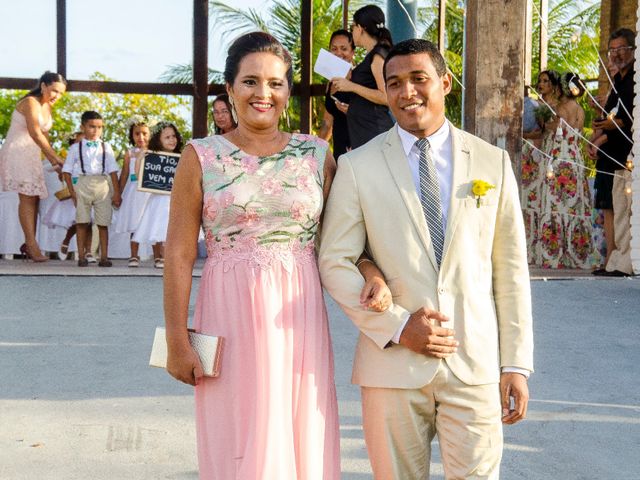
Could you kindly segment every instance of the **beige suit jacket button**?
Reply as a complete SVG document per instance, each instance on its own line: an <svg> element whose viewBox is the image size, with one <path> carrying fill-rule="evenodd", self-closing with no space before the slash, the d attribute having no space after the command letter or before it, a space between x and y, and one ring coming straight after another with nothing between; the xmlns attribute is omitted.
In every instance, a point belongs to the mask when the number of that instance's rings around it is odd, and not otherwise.
<svg viewBox="0 0 640 480"><path fill-rule="evenodd" d="M438 292L439 294L443 294L445 293L445 289L441 287L442 288L438 288Z"/></svg>

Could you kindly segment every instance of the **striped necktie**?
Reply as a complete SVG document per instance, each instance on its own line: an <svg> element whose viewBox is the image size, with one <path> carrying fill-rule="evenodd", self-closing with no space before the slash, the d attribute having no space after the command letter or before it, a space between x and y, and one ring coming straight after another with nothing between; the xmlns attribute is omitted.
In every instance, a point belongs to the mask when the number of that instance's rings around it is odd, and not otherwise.
<svg viewBox="0 0 640 480"><path fill-rule="evenodd" d="M443 219L438 179L437 174L431 153L431 148L429 142L426 138L420 138L415 143L420 152L419 167L421 202L422 207L429 231L435 254L438 267L440 267L443 252L444 242Z"/></svg>

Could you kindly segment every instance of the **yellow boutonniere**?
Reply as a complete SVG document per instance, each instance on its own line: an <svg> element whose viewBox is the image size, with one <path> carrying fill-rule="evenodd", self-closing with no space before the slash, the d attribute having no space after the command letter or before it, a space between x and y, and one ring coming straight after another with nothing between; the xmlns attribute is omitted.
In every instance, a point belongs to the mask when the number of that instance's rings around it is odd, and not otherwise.
<svg viewBox="0 0 640 480"><path fill-rule="evenodd" d="M476 199L476 205L478 209L480 206L480 201L481 197L485 196L489 189L495 189L495 186L485 181L481 180L472 180L472 192Z"/></svg>

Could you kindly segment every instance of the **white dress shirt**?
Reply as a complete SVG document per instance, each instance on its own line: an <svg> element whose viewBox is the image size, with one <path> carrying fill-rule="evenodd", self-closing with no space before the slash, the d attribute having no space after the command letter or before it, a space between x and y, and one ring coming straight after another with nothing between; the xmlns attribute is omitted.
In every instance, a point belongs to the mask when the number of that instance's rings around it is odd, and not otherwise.
<svg viewBox="0 0 640 480"><path fill-rule="evenodd" d="M82 143L82 153L85 172L84 175L107 175L113 172L117 172L119 169L115 159L114 153L110 145L99 140L98 146L88 146L86 142L83 138ZM62 171L70 174L74 177L83 176L80 162L79 149L79 141L70 147L63 167ZM103 147L105 151L105 158L104 171L103 173L102 161Z"/></svg>
<svg viewBox="0 0 640 480"><path fill-rule="evenodd" d="M451 132L449 122L445 120L442 126L431 135L427 137L431 148L431 156L434 162L438 178L443 219L443 231L445 233L452 188L453 166L453 150ZM421 197L419 170L420 151L415 143L419 138L398 126L397 127L403 149L407 158L418 197ZM528 370L515 367L505 367L501 368L503 373L519 373L528 378L530 374ZM405 320L392 339L394 343L399 344L401 334L410 317L410 313L407 313Z"/></svg>

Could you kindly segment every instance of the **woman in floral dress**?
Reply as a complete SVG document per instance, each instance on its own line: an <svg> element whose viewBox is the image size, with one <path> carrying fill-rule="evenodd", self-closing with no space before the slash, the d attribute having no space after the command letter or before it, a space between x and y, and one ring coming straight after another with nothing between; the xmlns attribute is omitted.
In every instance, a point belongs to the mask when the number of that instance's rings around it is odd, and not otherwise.
<svg viewBox="0 0 640 480"><path fill-rule="evenodd" d="M277 122L289 98L292 81L291 57L271 35L255 32L241 36L230 47L225 70L226 86L238 119L238 127L231 132L191 142L184 151L176 174L172 195L165 268L165 306L169 373L183 382L195 385L197 439L200 479L283 480L332 480L340 478L338 417L331 344L314 246L323 204L336 166L325 141L308 135L282 133ZM194 328L203 333L225 337L220 377L204 379L197 357L187 340L187 322L192 270L197 252L198 231L201 225L205 232L208 256L203 270L194 315ZM387 307L391 297L377 272L368 278L367 286L376 283L374 296Z"/></svg>
<svg viewBox="0 0 640 480"><path fill-rule="evenodd" d="M537 90L542 99L536 111L536 116L541 128L522 136L536 147L535 148L525 141L523 145L521 175L521 203L523 211L527 242L528 263L533 265L536 261L536 256L541 208L541 196L542 184L545 177L546 156L536 149L541 149L543 140L553 133L553 121L550 107L556 109L561 93L560 80L560 74L554 70L545 70L538 75Z"/></svg>
<svg viewBox="0 0 640 480"><path fill-rule="evenodd" d="M545 268L591 268L591 258L593 250L591 212L592 208L588 182L580 147L580 136L584 123L584 110L575 100L585 93L578 76L572 73L564 73L561 78L562 95L556 109L557 118L551 125L551 133L545 136L542 148L548 155L546 163L550 174L543 177L540 194L540 213L534 263Z"/></svg>

